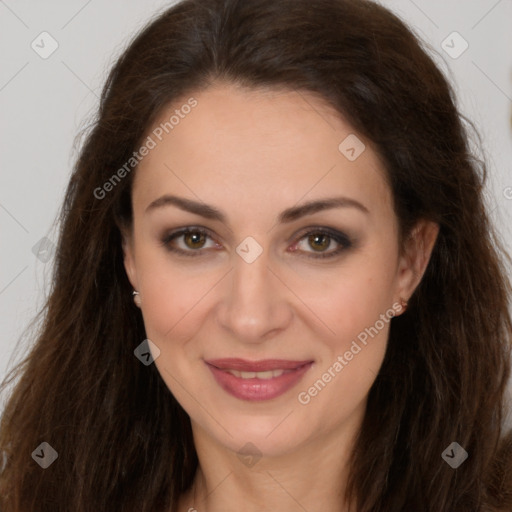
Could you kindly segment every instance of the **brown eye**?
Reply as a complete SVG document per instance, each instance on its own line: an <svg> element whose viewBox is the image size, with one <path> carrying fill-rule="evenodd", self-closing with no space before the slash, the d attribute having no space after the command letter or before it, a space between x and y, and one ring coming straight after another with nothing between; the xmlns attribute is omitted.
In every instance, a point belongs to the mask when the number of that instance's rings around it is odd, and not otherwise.
<svg viewBox="0 0 512 512"><path fill-rule="evenodd" d="M332 258L351 248L353 245L352 241L343 233L336 231L332 231L325 228L318 228L307 232L295 242L291 251L301 253L301 255L312 258ZM185 256L201 256L209 249L222 249L221 245L217 243L210 233L206 230L202 228L187 227L164 236L161 241L167 250Z"/></svg>
<svg viewBox="0 0 512 512"><path fill-rule="evenodd" d="M313 234L308 236L308 242L312 248L316 251L322 252L329 247L331 242L331 238L327 235L323 234Z"/></svg>
<svg viewBox="0 0 512 512"><path fill-rule="evenodd" d="M204 233L197 231L190 231L183 234L183 240L187 247L191 249L201 249L206 241L206 236Z"/></svg>
<svg viewBox="0 0 512 512"><path fill-rule="evenodd" d="M343 252L354 246L348 236L341 232L335 231L325 228L317 228L304 233L293 246L292 252L303 253L304 256L312 258L331 258L339 255Z"/></svg>
<svg viewBox="0 0 512 512"><path fill-rule="evenodd" d="M161 241L167 250L186 256L199 256L205 251L210 248L214 249L219 248L219 246L212 237L209 232L201 228L188 227L164 236Z"/></svg>

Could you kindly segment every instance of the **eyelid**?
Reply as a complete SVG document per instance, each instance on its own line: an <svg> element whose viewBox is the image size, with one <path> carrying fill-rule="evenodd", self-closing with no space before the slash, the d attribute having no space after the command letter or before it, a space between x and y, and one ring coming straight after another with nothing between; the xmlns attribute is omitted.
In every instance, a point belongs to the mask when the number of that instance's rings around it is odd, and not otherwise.
<svg viewBox="0 0 512 512"><path fill-rule="evenodd" d="M354 240L347 234L336 229L325 226L309 226L304 228L294 235L291 239L295 239L294 245L296 245L309 235L318 234L326 235L339 246L337 249L323 252L307 251L298 251L299 255L311 259L334 258L354 246Z"/></svg>
<svg viewBox="0 0 512 512"><path fill-rule="evenodd" d="M334 238L338 237L344 239L347 243L351 241L351 237L347 234L337 229L326 226L316 225L312 225L301 229L292 236L290 240L296 239L300 239L307 235L312 234L320 233L328 235Z"/></svg>
<svg viewBox="0 0 512 512"><path fill-rule="evenodd" d="M186 227L179 228L171 232L164 234L161 238L161 243L168 251L187 256L198 256L208 249L184 250L170 247L170 242L188 233L199 233L208 237L217 244L219 243L210 230L202 226L184 226Z"/></svg>
<svg viewBox="0 0 512 512"><path fill-rule="evenodd" d="M354 243L354 239L345 233L337 229L324 226L308 226L300 230L290 237L287 243L292 243L296 245L302 241L306 236L316 234L322 234L327 236L339 246L337 249L325 252L305 251L296 251L298 255L312 259L333 258L339 255L340 253L353 247ZM187 257L201 256L204 252L208 252L211 248L204 249L202 248L185 250L170 246L170 242L188 233L199 233L211 239L215 244L219 245L219 242L209 229L202 226L196 226L193 225L180 228L165 234L161 238L161 243L168 251Z"/></svg>

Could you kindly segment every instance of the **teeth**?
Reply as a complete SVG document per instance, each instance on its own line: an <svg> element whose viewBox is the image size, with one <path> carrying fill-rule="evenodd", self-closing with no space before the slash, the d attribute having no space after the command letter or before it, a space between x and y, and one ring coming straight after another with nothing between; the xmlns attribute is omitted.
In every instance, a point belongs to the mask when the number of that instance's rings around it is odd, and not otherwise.
<svg viewBox="0 0 512 512"><path fill-rule="evenodd" d="M273 370L259 372L249 372L234 370L225 370L229 373L239 378L246 379L256 378L266 380L281 376L286 371L281 369Z"/></svg>

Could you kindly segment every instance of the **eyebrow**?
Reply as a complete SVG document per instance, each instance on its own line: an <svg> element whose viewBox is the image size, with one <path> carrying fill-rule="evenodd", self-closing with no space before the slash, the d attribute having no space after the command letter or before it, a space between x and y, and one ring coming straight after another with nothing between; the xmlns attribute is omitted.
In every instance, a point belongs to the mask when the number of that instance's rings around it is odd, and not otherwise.
<svg viewBox="0 0 512 512"><path fill-rule="evenodd" d="M288 223L296 220L304 216L312 214L329 209L350 207L355 208L364 213L369 214L369 210L361 203L353 199L345 197L331 197L307 202L300 205L291 207L283 211L278 217L278 223ZM147 213L166 206L174 206L186 211L203 217L212 220L219 221L226 224L227 220L226 215L214 207L204 203L172 195L167 194L160 197L149 204L145 211Z"/></svg>

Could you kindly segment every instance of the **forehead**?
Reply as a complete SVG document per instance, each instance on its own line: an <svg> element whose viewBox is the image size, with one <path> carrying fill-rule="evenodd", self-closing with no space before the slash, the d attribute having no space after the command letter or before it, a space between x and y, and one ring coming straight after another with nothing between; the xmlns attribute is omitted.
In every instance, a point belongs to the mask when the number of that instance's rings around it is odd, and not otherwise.
<svg viewBox="0 0 512 512"><path fill-rule="evenodd" d="M146 134L155 141L155 146L141 162L136 171L134 187L134 201L150 202L163 193L178 193L191 198L208 198L208 203L223 204L244 204L255 212L275 210L277 205L291 206L302 199L306 200L339 193L368 204L375 209L389 209L391 205L390 191L385 178L384 168L369 142L357 135L352 127L326 103L312 94L301 91L248 89L229 84L218 84L198 93L187 96L162 111ZM196 102L194 108L182 107L190 103L190 97Z"/></svg>

